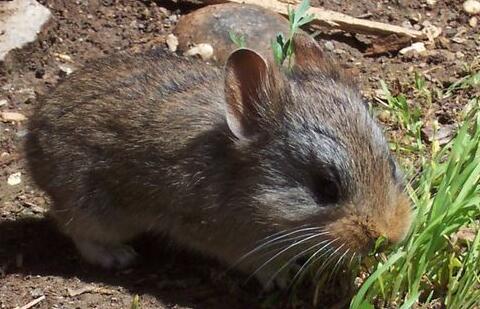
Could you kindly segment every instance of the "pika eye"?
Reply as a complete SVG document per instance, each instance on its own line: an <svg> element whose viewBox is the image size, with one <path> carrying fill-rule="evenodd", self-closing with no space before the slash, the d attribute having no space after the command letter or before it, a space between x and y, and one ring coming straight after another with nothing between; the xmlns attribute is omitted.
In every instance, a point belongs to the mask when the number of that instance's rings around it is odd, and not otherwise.
<svg viewBox="0 0 480 309"><path fill-rule="evenodd" d="M313 191L316 202L321 205L330 204L335 204L339 201L340 197L339 186L334 180L329 177L321 176L316 176L313 182Z"/></svg>

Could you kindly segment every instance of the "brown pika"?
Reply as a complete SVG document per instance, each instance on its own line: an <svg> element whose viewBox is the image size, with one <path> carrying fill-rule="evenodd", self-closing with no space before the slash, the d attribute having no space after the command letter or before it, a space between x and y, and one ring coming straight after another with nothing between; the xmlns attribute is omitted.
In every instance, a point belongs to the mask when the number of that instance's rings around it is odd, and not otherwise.
<svg viewBox="0 0 480 309"><path fill-rule="evenodd" d="M30 122L26 148L30 170L36 183L51 196L53 203L51 211L63 231L72 238L81 255L90 262L107 267L121 267L131 262L136 253L124 244L142 232L162 233L178 244L215 258L228 265L256 276L267 287L274 279L285 278L283 268L298 257L331 256L338 263L368 252L380 235L392 242L401 241L409 229L411 210L403 185L402 175L389 150L381 130L369 113L355 85L322 51L318 44L302 35L294 37L295 62L291 70L286 70L266 61L251 49L238 49L230 55L223 71L199 61L184 59L158 51L139 55L120 54L99 60L72 74L39 104Z"/></svg>

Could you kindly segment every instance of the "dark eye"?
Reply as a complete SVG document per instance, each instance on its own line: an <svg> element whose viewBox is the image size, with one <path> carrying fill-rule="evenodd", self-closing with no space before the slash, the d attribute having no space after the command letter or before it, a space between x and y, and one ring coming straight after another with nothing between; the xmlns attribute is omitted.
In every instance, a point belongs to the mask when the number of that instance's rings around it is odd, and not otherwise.
<svg viewBox="0 0 480 309"><path fill-rule="evenodd" d="M329 204L335 204L339 201L340 197L340 193L338 184L334 180L327 176L326 177L320 176L314 177L313 186L313 191L315 199L317 203L322 205Z"/></svg>

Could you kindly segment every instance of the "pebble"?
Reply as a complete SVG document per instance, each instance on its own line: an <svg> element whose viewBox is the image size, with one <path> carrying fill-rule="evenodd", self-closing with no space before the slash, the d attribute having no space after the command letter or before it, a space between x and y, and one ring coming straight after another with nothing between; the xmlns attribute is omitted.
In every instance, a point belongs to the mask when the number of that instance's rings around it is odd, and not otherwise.
<svg viewBox="0 0 480 309"><path fill-rule="evenodd" d="M64 73L67 76L71 74L71 72L72 74L74 70L73 68L69 66L64 64L60 64L59 67L60 71Z"/></svg>
<svg viewBox="0 0 480 309"><path fill-rule="evenodd" d="M415 52L418 53L422 53L426 51L426 48L424 43L422 42L415 42L417 43L413 43L411 46L403 48L399 52L404 55Z"/></svg>
<svg viewBox="0 0 480 309"><path fill-rule="evenodd" d="M478 23L478 19L477 17L473 17L469 19L469 25L473 28L477 27Z"/></svg>
<svg viewBox="0 0 480 309"><path fill-rule="evenodd" d="M402 22L402 27L410 29L414 28L413 27L413 26L409 20L406 20Z"/></svg>
<svg viewBox="0 0 480 309"><path fill-rule="evenodd" d="M468 0L463 3L463 10L469 14L474 15L480 13L480 2L476 0Z"/></svg>
<svg viewBox="0 0 480 309"><path fill-rule="evenodd" d="M73 61L72 57L66 54L58 53L54 53L55 56L59 59L69 62L73 62Z"/></svg>
<svg viewBox="0 0 480 309"><path fill-rule="evenodd" d="M430 6L434 6L437 2L437 0L426 0L426 3Z"/></svg>
<svg viewBox="0 0 480 309"><path fill-rule="evenodd" d="M178 38L173 34L169 34L166 38L166 43L168 47L171 52L175 52L176 51L179 44Z"/></svg>
<svg viewBox="0 0 480 309"><path fill-rule="evenodd" d="M7 105L8 101L5 99L1 99L0 102L0 107L6 105Z"/></svg>
<svg viewBox="0 0 480 309"><path fill-rule="evenodd" d="M19 1L0 1L0 61L3 61L9 51L18 48L20 48L37 39L37 35L44 24L49 20L52 15L49 9L34 0L23 0Z"/></svg>
<svg viewBox="0 0 480 309"><path fill-rule="evenodd" d="M2 112L1 115L1 117L3 121L14 121L19 122L23 121L27 119L23 114L16 112Z"/></svg>
<svg viewBox="0 0 480 309"><path fill-rule="evenodd" d="M206 43L202 43L193 47L187 51L185 53L186 56L192 56L199 55L202 59L203 61L208 60L212 57L214 52L213 48L210 44Z"/></svg>
<svg viewBox="0 0 480 309"><path fill-rule="evenodd" d="M13 174L12 174L8 177L7 182L9 185L13 186L17 185L21 183L21 172L17 172Z"/></svg>
<svg viewBox="0 0 480 309"><path fill-rule="evenodd" d="M335 47L334 44L330 41L326 41L324 45L327 50L332 51L336 48Z"/></svg>

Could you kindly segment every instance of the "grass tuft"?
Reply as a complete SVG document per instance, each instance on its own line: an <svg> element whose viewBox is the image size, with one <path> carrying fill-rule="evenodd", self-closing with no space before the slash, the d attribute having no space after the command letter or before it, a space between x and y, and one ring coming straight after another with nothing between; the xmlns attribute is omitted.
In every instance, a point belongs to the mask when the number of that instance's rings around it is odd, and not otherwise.
<svg viewBox="0 0 480 309"><path fill-rule="evenodd" d="M427 159L423 157L420 176L409 187L409 192L415 206L415 218L410 236L403 245L399 246L386 255L377 255L378 262L365 270L369 275L351 301L350 308L372 308L376 307L399 308L408 308L419 305L428 307L430 304L439 303L449 308L478 308L480 303L480 100L476 96L469 102L463 123L453 140L441 147ZM425 151L421 136L422 116L420 110L407 105L405 95L391 96L385 83L381 83L387 98L387 106L403 129L413 138L412 150L423 155ZM455 91L479 85L479 73L465 77L451 86L443 93L443 97L451 96ZM424 96L427 100L431 100L431 94L420 77L416 75L415 84L418 94Z"/></svg>

